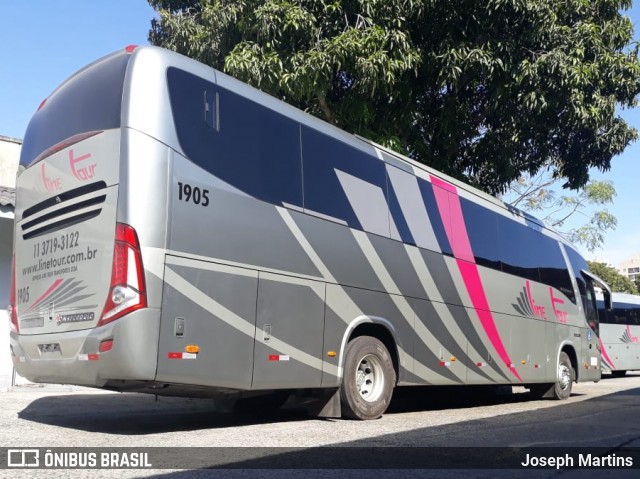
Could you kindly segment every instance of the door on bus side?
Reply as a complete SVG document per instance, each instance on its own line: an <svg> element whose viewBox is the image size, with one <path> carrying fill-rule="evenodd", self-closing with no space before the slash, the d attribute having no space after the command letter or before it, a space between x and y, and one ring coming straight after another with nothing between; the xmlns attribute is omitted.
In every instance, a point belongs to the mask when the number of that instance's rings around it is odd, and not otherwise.
<svg viewBox="0 0 640 479"><path fill-rule="evenodd" d="M582 365L579 360L578 367L582 369L578 374L581 381L598 380L601 374L600 369L600 353L598 349L599 323L599 319L596 300L596 295L594 287L594 280L590 276L583 274L585 285L585 289L584 294L581 293L585 317L588 327L581 336L581 347L580 358L582 358Z"/></svg>

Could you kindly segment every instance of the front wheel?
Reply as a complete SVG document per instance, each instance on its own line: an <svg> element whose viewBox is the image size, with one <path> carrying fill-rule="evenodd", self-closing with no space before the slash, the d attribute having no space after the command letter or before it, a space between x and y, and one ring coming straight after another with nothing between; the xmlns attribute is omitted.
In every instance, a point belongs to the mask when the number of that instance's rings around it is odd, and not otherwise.
<svg viewBox="0 0 640 479"><path fill-rule="evenodd" d="M561 400L569 398L571 394L573 382L575 378L575 373L569 357L564 351L560 353L558 364L557 377L556 383L550 384L542 384L532 385L530 389L532 396L536 398L545 398Z"/></svg>
<svg viewBox="0 0 640 479"><path fill-rule="evenodd" d="M572 386L575 375L569 356L565 352L561 352L560 354L558 366L558 378L555 384L554 391L554 398L563 400L571 396Z"/></svg>
<svg viewBox="0 0 640 479"><path fill-rule="evenodd" d="M382 342L371 336L360 336L349 342L346 351L342 383L340 394L342 413L346 418L365 420L378 418L385 412L389 405L395 384L395 372L390 354Z"/></svg>

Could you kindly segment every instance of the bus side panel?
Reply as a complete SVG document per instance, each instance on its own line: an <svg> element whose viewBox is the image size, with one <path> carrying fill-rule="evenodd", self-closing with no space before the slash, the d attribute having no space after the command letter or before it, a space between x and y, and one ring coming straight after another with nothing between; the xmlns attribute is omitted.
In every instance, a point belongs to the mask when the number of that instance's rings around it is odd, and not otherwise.
<svg viewBox="0 0 640 479"><path fill-rule="evenodd" d="M545 382L547 355L550 348L547 336L547 329L553 327L552 323L558 322L550 313L549 287L543 284L522 278L490 268L482 267L479 270L487 296L488 301L513 368L509 375L515 384ZM498 354L493 353L491 359L505 365Z"/></svg>
<svg viewBox="0 0 640 479"><path fill-rule="evenodd" d="M471 364L466 355L466 338L454 334L460 329L452 327L451 322L446 320L446 316L441 316L433 303L424 300L412 299L411 303L416 314L415 332L412 336L414 355L414 374L422 384L450 385L462 384L466 381L467 371Z"/></svg>
<svg viewBox="0 0 640 479"><path fill-rule="evenodd" d="M640 327L633 325L628 326L624 325L609 324L605 323L600 326L602 342L608 357L612 363L613 370L619 370L623 371L640 369L640 347L638 344L638 338L640 335Z"/></svg>
<svg viewBox="0 0 640 479"><path fill-rule="evenodd" d="M238 190L176 153L174 159L169 218L169 235L168 250L205 258L216 258L222 262L235 264L258 270L272 270L321 279L321 275L273 205L257 200Z"/></svg>
<svg viewBox="0 0 640 479"><path fill-rule="evenodd" d="M413 351L413 330L414 316L411 312L405 320L398 308L394 303L392 295L368 290L327 283L324 343L324 351L334 351L338 353L334 361L340 360L340 366L344 367L343 360L349 338L358 327L364 327L368 328L372 325L386 329L394 342L394 347L388 352L392 355L398 353L399 365L399 373L398 382L408 384L427 384L424 379L415 378L413 372L414 368ZM338 386L340 382L337 374L333 372L333 368L326 368L323 374L322 387L333 387ZM326 362L332 361L328 357Z"/></svg>
<svg viewBox="0 0 640 479"><path fill-rule="evenodd" d="M305 388L320 387L323 368L323 340L325 287L324 283L262 272L259 276L256 324L255 357L252 389L289 388Z"/></svg>
<svg viewBox="0 0 640 479"><path fill-rule="evenodd" d="M241 389L250 389L252 377L258 274L254 271L168 255L165 270L165 282L160 331L157 381ZM196 346L200 351L195 351L187 346Z"/></svg>
<svg viewBox="0 0 640 479"><path fill-rule="evenodd" d="M634 363L631 359L637 356L635 354L636 345L628 343L616 342L618 343L609 344L607 350L608 355L612 360L616 370L625 370L634 369Z"/></svg>
<svg viewBox="0 0 640 479"><path fill-rule="evenodd" d="M549 322L543 319L534 319L519 317L506 318L511 321L511 344L512 358L516 370L524 383L536 383L545 381L547 373L547 363L546 359L549 352L549 346L547 336L547 330L553 327Z"/></svg>
<svg viewBox="0 0 640 479"><path fill-rule="evenodd" d="M595 334L589 327L585 328L574 326L570 327L570 334L575 340L577 348L579 348L576 352L579 358L577 366L578 371L576 371L578 382L593 381L598 381L601 377L601 354L597 348L597 341L594 342Z"/></svg>
<svg viewBox="0 0 640 479"><path fill-rule="evenodd" d="M332 359L327 357L327 361L332 361L335 366L337 366L343 352L342 348L346 346L346 343L343 344L348 327L354 323L359 318L363 321L367 321L362 312L355 303L351 300L342 286L334 284L327 284L326 288L325 325L323 342L325 351L331 350L339 353ZM340 385L341 378L337 374L333 374L325 368L323 371L321 386L325 387L336 387Z"/></svg>

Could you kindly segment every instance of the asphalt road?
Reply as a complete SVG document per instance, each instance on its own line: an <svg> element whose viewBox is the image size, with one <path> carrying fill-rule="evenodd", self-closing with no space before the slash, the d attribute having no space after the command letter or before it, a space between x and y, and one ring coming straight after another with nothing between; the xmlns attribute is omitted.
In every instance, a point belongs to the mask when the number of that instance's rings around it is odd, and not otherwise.
<svg viewBox="0 0 640 479"><path fill-rule="evenodd" d="M82 447L97 453L123 447L164 449L150 449L154 469L110 470L0 470L0 477L228 477L232 478L257 477L440 477L457 478L530 477L570 479L588 477L609 478L640 477L640 372L623 378L604 378L600 383L575 384L573 396L566 401L532 400L524 389L515 388L512 394L480 396L465 388L429 388L398 390L390 409L380 420L362 422L308 418L303 410L291 405L271 416L253 416L222 412L212 401L114 393L61 386L24 386L0 394L0 447L43 448ZM517 470L465 469L480 464L485 468L510 464L526 452L549 456L548 446L562 452L587 453L596 448L601 454L623 456L620 448L635 447L634 468L592 468L555 469L521 468ZM183 471L177 470L214 466L224 469ZM161 466L177 469L155 469Z"/></svg>

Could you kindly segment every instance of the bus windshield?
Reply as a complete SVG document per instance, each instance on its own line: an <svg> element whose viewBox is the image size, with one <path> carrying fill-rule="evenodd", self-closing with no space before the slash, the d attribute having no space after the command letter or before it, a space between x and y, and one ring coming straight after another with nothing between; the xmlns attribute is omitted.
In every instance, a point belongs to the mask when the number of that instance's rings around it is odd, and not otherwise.
<svg viewBox="0 0 640 479"><path fill-rule="evenodd" d="M123 84L127 65L130 57L125 51L107 56L90 65L70 78L47 98L34 115L27 128L21 153L20 164L23 168L28 168L47 149L71 137L82 133L116 128L120 127Z"/></svg>

